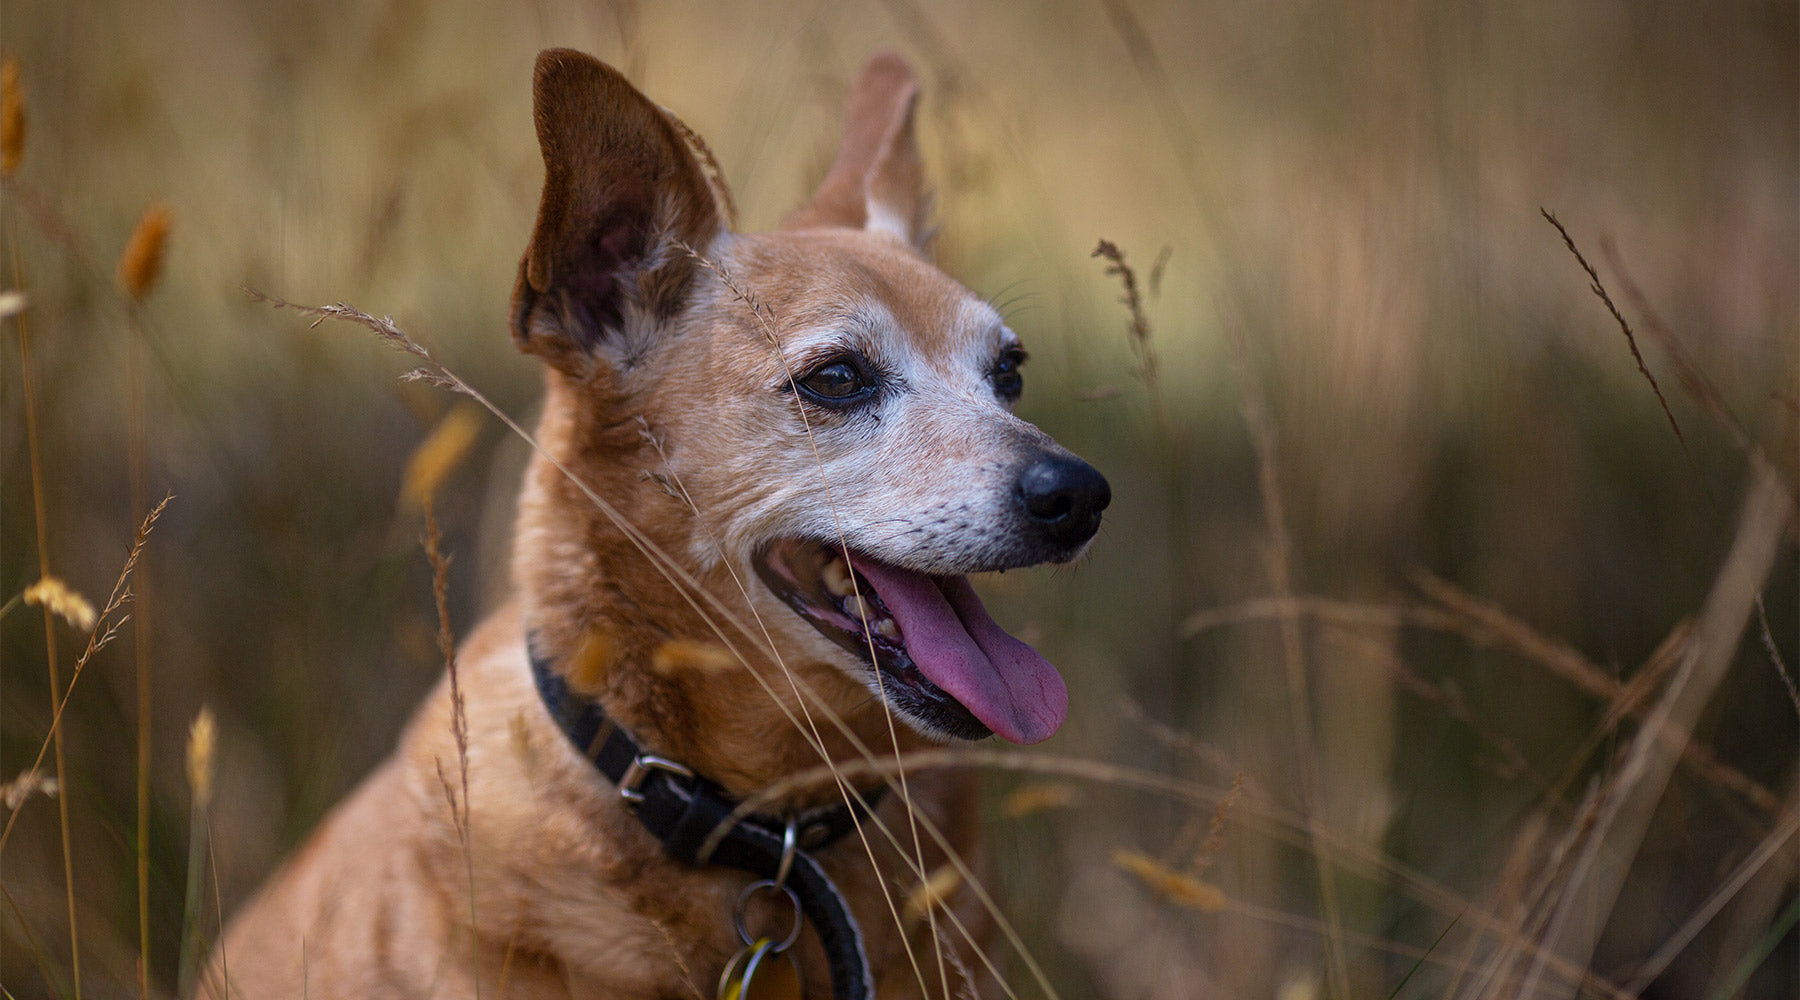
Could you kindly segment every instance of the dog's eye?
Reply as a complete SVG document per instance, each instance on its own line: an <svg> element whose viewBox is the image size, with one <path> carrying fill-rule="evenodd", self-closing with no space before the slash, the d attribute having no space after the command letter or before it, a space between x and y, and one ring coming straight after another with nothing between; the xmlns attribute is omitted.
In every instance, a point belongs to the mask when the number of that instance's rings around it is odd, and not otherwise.
<svg viewBox="0 0 1800 1000"><path fill-rule="evenodd" d="M1015 345L1004 350L997 360L990 374L997 395L1006 400L1016 400L1021 395L1023 387L1023 377L1020 367L1027 359L1026 351Z"/></svg>
<svg viewBox="0 0 1800 1000"><path fill-rule="evenodd" d="M842 405L860 400L873 389L873 383L852 360L840 358L829 362L813 370L800 379L800 385L803 391L815 401L831 405Z"/></svg>

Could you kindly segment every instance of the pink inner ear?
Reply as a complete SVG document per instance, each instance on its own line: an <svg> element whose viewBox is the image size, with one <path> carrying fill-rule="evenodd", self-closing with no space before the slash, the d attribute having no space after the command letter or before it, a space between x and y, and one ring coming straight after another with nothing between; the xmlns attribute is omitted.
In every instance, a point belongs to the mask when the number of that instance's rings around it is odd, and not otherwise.
<svg viewBox="0 0 1800 1000"><path fill-rule="evenodd" d="M622 261L632 255L632 245L635 235L630 226L617 226L604 233L597 242L599 247L612 259Z"/></svg>
<svg viewBox="0 0 1800 1000"><path fill-rule="evenodd" d="M640 231L646 223L635 215L616 215L604 222L584 241L578 239L561 251L562 259L555 268L556 282L562 292L565 324L575 328L564 330L564 334L585 345L591 345L623 321L623 310L619 279L622 273L636 266L645 251L645 238Z"/></svg>

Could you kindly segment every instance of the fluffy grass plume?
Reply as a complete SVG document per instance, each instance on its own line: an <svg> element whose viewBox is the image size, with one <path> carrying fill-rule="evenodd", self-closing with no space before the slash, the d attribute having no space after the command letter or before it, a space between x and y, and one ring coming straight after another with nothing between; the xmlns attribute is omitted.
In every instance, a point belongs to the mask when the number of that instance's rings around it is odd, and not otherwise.
<svg viewBox="0 0 1800 1000"><path fill-rule="evenodd" d="M0 804L9 810L17 810L29 797L40 794L51 798L58 794L59 787L55 778L34 769L22 773L10 781L0 784Z"/></svg>
<svg viewBox="0 0 1800 1000"><path fill-rule="evenodd" d="M62 619L77 631L85 633L93 629L98 615L90 601L58 578L53 576L45 576L22 592L25 604L43 607Z"/></svg>

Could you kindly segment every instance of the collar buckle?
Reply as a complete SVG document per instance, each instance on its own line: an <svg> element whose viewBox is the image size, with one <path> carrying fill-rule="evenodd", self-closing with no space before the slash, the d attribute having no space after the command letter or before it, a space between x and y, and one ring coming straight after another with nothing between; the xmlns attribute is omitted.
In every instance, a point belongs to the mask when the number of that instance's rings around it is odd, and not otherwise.
<svg viewBox="0 0 1800 1000"><path fill-rule="evenodd" d="M621 799L634 806L642 803L646 799L641 787L654 771L660 771L691 782L697 774L690 768L678 762L651 754L638 754L632 761L617 783L617 790Z"/></svg>

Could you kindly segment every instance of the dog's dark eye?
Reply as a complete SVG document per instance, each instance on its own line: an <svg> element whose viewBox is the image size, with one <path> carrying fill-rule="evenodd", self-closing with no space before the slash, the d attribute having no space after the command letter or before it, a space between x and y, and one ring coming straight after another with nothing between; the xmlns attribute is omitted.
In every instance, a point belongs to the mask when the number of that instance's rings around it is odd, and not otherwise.
<svg viewBox="0 0 1800 1000"><path fill-rule="evenodd" d="M990 374L997 395L1006 400L1016 400L1021 395L1023 387L1023 377L1019 367L1027 360L1026 351L1015 345L1004 350L997 360Z"/></svg>
<svg viewBox="0 0 1800 1000"><path fill-rule="evenodd" d="M854 361L846 358L839 358L814 369L800 379L799 383L802 390L815 401L829 405L844 405L858 401L866 396L873 388L873 382Z"/></svg>

